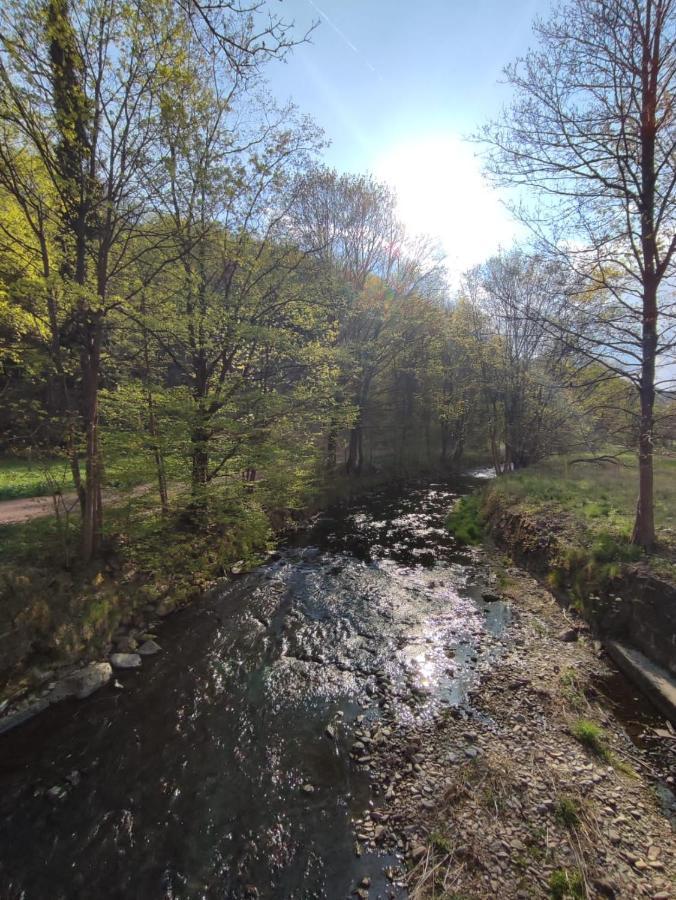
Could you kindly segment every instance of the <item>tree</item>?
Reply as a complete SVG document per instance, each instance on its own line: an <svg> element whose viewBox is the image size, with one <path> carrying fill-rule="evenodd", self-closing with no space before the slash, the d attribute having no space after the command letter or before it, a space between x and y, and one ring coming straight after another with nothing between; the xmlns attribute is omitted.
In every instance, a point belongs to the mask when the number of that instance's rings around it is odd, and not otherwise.
<svg viewBox="0 0 676 900"><path fill-rule="evenodd" d="M525 200L519 212L548 250L582 277L587 287L572 301L577 310L561 318L558 331L575 349L633 382L639 397L639 493L632 541L647 549L654 544L653 477L656 371L659 356L674 346L673 280L676 248L676 130L674 104L676 85L676 0L574 0L558 9L550 20L535 22L539 46L505 71L516 97L499 121L488 125L482 136L489 146L488 170L498 182L535 191L535 204ZM595 300L589 303L590 284Z"/></svg>
<svg viewBox="0 0 676 900"><path fill-rule="evenodd" d="M368 176L339 175L331 169L315 168L300 179L295 203L290 215L290 229L301 248L315 256L323 266L334 289L332 302L336 326L336 343L342 352L344 364L337 392L341 405L350 407L352 419L348 442L346 469L348 473L360 474L365 462L364 439L365 415L376 379L407 350L407 342L417 330L416 300L420 298L441 298L445 289L440 257L433 245L424 239L410 240L397 216L396 197L389 187ZM330 463L335 462L336 422L328 437Z"/></svg>
<svg viewBox="0 0 676 900"><path fill-rule="evenodd" d="M110 313L130 303L170 260L170 253L153 253L172 238L166 228L149 229L157 180L162 173L161 99L167 86L180 80L186 68L183 52L188 36L224 60L232 82L255 84L262 61L284 55L292 43L288 28L275 16L260 26L261 3L243 4L229 0L213 3L136 0L125 4L104 0L12 0L0 12L0 138L1 184L20 205L41 248L43 276L48 301L51 354L58 371L65 349L77 359L77 370L70 384L74 415L83 439L72 442L72 468L82 507L82 557L86 562L97 553L102 533L102 462L100 445L99 392ZM143 266L146 284L139 284L140 260L152 255L160 267ZM77 443L84 446L85 476L81 478ZM33 163L39 165L41 178L25 177ZM51 245L43 239L49 228L59 236Z"/></svg>

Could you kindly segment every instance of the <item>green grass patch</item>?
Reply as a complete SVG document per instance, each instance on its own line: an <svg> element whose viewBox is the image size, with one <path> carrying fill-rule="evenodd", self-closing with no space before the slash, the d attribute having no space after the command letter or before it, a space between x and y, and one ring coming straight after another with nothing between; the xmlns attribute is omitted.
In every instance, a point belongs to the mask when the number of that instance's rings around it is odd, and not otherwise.
<svg viewBox="0 0 676 900"><path fill-rule="evenodd" d="M11 458L0 460L0 500L9 500L49 495L56 490L67 491L73 490L72 477L68 461L64 459L51 459L35 460Z"/></svg>
<svg viewBox="0 0 676 900"><path fill-rule="evenodd" d="M484 531L481 511L482 499L480 494L472 494L461 499L448 515L446 522L447 527L460 543L471 545L482 543L484 536Z"/></svg>
<svg viewBox="0 0 676 900"><path fill-rule="evenodd" d="M554 871L550 876L548 885L550 897L554 900L583 900L586 895L583 877L578 870L563 869L559 868Z"/></svg>
<svg viewBox="0 0 676 900"><path fill-rule="evenodd" d="M582 602L591 594L595 594L621 573L624 566L641 562L650 567L660 577L676 580L676 456L664 454L654 458L655 492L654 496L657 548L648 556L629 542L633 528L638 488L638 471L634 454L624 452L619 454L616 462L572 462L569 456L554 457L531 468L499 477L488 485L483 494L483 509L489 519L493 511L516 509L540 525L545 536L549 533L555 536L559 549L559 558L548 575L549 585L556 590L567 590Z"/></svg>
<svg viewBox="0 0 676 900"><path fill-rule="evenodd" d="M572 736L580 743L601 759L609 760L610 756L609 750L607 744L607 736L604 730L593 722L585 719L580 719L573 723L570 729Z"/></svg>
<svg viewBox="0 0 676 900"><path fill-rule="evenodd" d="M573 797L569 796L562 796L557 800L554 812L555 819L560 826L567 828L573 828L579 824L580 819L581 809L579 801Z"/></svg>

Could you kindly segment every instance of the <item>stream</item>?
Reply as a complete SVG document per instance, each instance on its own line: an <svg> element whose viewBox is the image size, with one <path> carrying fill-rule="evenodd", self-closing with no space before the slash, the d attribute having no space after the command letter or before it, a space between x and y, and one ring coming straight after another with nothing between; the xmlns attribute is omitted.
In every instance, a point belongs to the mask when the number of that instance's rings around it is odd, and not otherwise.
<svg viewBox="0 0 676 900"><path fill-rule="evenodd" d="M459 548L444 526L445 515L466 483L390 488L324 513L296 546L287 547L276 560L218 588L198 604L169 618L158 635L164 652L144 661L143 669L116 673L118 687L111 684L86 701L64 701L0 740L0 894L3 898L176 898L247 897L274 898L347 897L364 876L370 876L373 890L404 897L403 888L391 888L381 870L394 857L372 854L356 857L353 823L370 800L369 766L355 766L349 753L359 723L381 718L413 723L463 699L498 646L508 612L502 603L483 603L475 551Z"/></svg>

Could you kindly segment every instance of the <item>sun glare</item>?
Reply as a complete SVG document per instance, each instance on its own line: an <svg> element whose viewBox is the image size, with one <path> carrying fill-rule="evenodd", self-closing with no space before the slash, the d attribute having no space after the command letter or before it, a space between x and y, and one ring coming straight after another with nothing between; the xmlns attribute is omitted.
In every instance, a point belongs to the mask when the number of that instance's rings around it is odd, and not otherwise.
<svg viewBox="0 0 676 900"><path fill-rule="evenodd" d="M412 140L396 145L378 160L375 167L375 175L390 184L397 192L401 217L411 232L427 234L438 239L447 257L446 262L452 282L456 282L462 272L487 258L501 247L510 245L519 234L520 227L501 203L499 195L485 180L471 145L452 135Z"/></svg>

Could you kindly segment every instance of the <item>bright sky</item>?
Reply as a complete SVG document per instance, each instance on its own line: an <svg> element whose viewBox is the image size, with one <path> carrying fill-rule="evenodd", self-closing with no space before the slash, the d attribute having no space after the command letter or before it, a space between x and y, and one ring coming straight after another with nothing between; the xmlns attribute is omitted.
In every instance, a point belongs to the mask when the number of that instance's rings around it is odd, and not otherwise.
<svg viewBox="0 0 676 900"><path fill-rule="evenodd" d="M273 91L282 101L292 97L301 110L310 114L324 130L331 144L325 155L326 162L341 171L370 172L390 183L399 195L401 216L412 231L428 233L442 241L452 277L509 243L521 232L500 202L500 196L483 181L474 146L463 141L510 98L507 87L498 84L504 65L526 50L531 42L531 23L535 15L547 13L551 0L354 0L281 0L273 6L287 19L294 19L299 33L314 20L320 21L310 43L296 48L288 63L269 68Z"/></svg>

